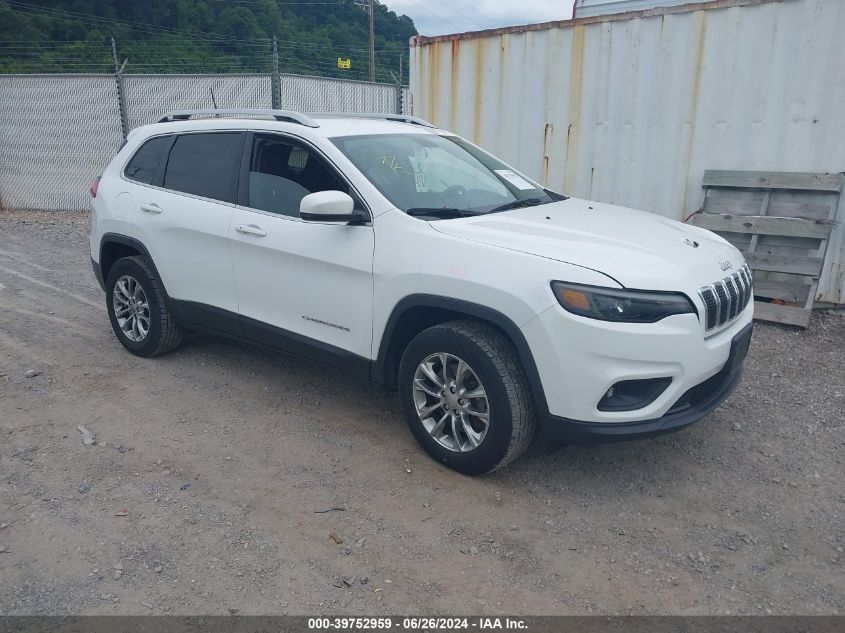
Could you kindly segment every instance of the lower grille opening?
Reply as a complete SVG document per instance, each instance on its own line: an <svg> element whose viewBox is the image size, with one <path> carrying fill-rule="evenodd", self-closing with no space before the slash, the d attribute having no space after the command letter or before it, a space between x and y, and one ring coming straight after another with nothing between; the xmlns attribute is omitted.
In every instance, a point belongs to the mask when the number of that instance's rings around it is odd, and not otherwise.
<svg viewBox="0 0 845 633"><path fill-rule="evenodd" d="M730 375L728 371L724 369L718 373L686 391L670 409L667 414L675 413L692 408L697 407L711 398L724 384L729 379Z"/></svg>

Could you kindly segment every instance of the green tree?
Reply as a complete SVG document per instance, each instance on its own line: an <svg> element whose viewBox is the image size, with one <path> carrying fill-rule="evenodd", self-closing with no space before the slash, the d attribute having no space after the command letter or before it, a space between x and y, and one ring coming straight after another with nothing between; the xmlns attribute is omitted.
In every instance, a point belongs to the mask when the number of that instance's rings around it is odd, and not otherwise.
<svg viewBox="0 0 845 633"><path fill-rule="evenodd" d="M274 34L278 38L281 70L292 73L364 79L368 76L368 22L366 13L352 0L339 0L331 5L319 0L311 4L291 4L274 0L254 0L238 3L215 0L0 0L0 72L112 72L110 36L116 39L120 60L127 59L126 71L140 73L269 72L271 68L271 45ZM398 73L400 55L407 55L409 38L417 33L412 20L376 2L375 21L378 81L392 81L391 72ZM352 60L352 68L344 71L336 67L338 57Z"/></svg>

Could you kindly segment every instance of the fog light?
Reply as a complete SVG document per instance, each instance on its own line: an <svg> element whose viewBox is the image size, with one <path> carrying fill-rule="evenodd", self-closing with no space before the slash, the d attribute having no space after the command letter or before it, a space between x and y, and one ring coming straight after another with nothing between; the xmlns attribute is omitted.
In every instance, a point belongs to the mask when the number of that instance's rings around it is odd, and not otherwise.
<svg viewBox="0 0 845 633"><path fill-rule="evenodd" d="M602 411L629 411L642 408L650 404L660 396L671 383L671 377L649 379L621 381L610 387L598 403L597 408Z"/></svg>

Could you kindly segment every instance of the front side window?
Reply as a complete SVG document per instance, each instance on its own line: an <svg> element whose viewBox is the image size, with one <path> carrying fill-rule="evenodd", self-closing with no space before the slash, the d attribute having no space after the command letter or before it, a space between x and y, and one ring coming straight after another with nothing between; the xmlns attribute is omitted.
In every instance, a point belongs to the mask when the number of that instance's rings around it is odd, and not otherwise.
<svg viewBox="0 0 845 633"><path fill-rule="evenodd" d="M318 156L310 149L290 139L276 135L265 135L257 134L254 138L250 159L248 178L248 206L252 208L293 217L299 217L300 201L308 194L320 191L336 190L351 193L347 184Z"/></svg>
<svg viewBox="0 0 845 633"><path fill-rule="evenodd" d="M169 154L163 186L168 189L222 201L235 202L234 188L240 163L243 140L243 135L238 132L223 132L219 133L197 133L180 135L176 140Z"/></svg>
<svg viewBox="0 0 845 633"><path fill-rule="evenodd" d="M145 184L151 184L155 176L157 170L165 155L165 152L173 137L167 136L162 136L153 138L145 142L137 151L127 165L124 172L125 176L131 180Z"/></svg>
<svg viewBox="0 0 845 633"><path fill-rule="evenodd" d="M388 134L333 138L333 142L380 191L396 207L412 215L440 218L481 214L524 206L531 206L563 199L560 195L544 189L518 175L505 164L457 137L428 134Z"/></svg>

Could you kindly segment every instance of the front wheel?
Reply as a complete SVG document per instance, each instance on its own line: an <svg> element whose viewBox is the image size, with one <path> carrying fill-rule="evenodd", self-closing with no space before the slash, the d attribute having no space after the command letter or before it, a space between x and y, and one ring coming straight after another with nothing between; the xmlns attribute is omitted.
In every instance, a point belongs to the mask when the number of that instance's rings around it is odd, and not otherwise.
<svg viewBox="0 0 845 633"><path fill-rule="evenodd" d="M455 321L431 327L417 335L406 348L400 363L398 381L401 403L412 432L423 448L436 460L464 474L475 475L490 472L515 460L526 450L534 435L536 426L533 406L523 369L511 343L500 331L488 325L472 321Z"/></svg>
<svg viewBox="0 0 845 633"><path fill-rule="evenodd" d="M120 258L110 269L106 282L108 316L115 334L124 347L134 354L144 357L151 357L165 353L173 349L181 342L182 332L168 309L164 291L151 267L141 256Z"/></svg>

